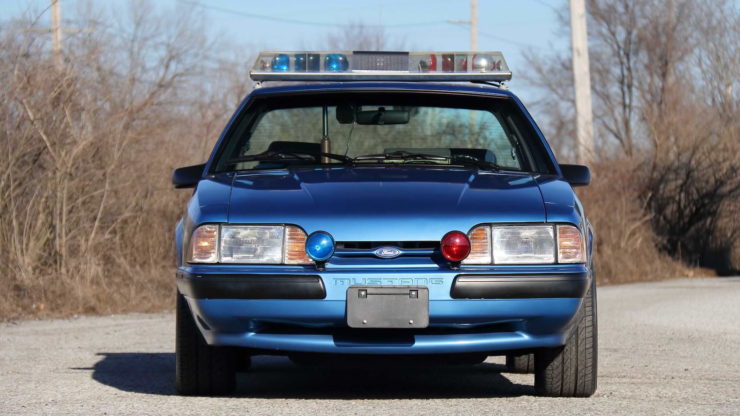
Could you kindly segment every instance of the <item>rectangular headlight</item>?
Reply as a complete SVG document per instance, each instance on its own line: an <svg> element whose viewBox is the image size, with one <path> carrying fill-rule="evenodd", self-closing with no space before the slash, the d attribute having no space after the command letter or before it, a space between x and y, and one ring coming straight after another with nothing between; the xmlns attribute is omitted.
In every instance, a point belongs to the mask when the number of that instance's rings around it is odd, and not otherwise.
<svg viewBox="0 0 740 416"><path fill-rule="evenodd" d="M554 227L550 225L533 225L531 226L496 226L492 227L493 250L493 264L542 264L555 263L555 242Z"/></svg>
<svg viewBox="0 0 740 416"><path fill-rule="evenodd" d="M284 226L233 226L225 225L221 227L220 263L281 264L283 259Z"/></svg>

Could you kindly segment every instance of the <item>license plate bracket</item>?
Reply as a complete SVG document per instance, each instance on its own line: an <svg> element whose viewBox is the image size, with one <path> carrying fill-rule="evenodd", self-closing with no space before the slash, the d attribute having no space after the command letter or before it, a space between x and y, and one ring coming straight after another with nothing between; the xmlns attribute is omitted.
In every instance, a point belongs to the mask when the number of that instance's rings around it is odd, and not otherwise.
<svg viewBox="0 0 740 416"><path fill-rule="evenodd" d="M352 328L426 328L429 324L429 297L428 288L424 286L352 286L347 289L347 325Z"/></svg>

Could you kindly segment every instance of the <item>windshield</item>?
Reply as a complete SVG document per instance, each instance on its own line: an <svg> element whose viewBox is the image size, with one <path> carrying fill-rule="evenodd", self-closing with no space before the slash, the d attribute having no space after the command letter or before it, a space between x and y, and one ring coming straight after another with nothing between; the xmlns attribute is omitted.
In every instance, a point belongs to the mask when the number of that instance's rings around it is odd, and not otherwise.
<svg viewBox="0 0 740 416"><path fill-rule="evenodd" d="M510 99L443 97L415 94L351 95L345 94L333 96L298 97L258 101L244 113L225 142L214 166L216 172L256 169L273 169L331 164L372 165L414 165L449 166L470 165L480 169L524 171L548 171L532 128Z"/></svg>

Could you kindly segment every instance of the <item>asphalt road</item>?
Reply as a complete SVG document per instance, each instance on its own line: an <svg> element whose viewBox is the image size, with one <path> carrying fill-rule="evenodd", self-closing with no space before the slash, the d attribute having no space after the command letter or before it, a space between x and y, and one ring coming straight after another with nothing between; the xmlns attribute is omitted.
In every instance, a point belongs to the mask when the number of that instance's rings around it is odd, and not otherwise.
<svg viewBox="0 0 740 416"><path fill-rule="evenodd" d="M476 366L406 366L397 361L383 365L363 363L349 366L299 367L280 357L258 357L249 373L239 375L239 394L231 398L175 397L172 383L174 370L174 318L172 314L140 314L0 324L0 414L320 414L469 414L702 414L740 415L740 278L687 279L599 288L599 329L600 333L599 386L596 396L586 399L552 399L533 396L533 376L507 374L498 356Z"/></svg>

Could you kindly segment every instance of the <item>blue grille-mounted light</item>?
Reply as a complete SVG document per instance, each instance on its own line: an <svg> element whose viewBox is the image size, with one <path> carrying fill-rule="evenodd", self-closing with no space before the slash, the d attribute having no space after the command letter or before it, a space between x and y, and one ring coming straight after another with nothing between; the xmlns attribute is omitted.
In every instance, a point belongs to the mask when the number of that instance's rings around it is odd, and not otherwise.
<svg viewBox="0 0 740 416"><path fill-rule="evenodd" d="M374 51L286 52L261 52L249 76L256 81L371 81L478 81L501 82L510 80L512 75L501 52L390 52Z"/></svg>
<svg viewBox="0 0 740 416"><path fill-rule="evenodd" d="M306 248L306 252L310 258L317 262L324 262L331 258L334 253L335 247L335 243L333 238L329 233L322 231L317 231L310 234L307 238L305 246Z"/></svg>

